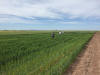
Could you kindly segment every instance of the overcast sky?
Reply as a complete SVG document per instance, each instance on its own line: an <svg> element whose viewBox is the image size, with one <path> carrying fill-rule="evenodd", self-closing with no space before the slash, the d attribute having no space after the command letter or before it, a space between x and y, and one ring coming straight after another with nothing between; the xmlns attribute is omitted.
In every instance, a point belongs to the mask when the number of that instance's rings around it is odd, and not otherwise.
<svg viewBox="0 0 100 75"><path fill-rule="evenodd" d="M100 0L0 0L0 30L4 30L8 29L15 30L15 29L20 30L28 30L30 29L41 30L47 29L45 30L51 29L49 30L53 29L70 30L99 30L100 28Z"/></svg>

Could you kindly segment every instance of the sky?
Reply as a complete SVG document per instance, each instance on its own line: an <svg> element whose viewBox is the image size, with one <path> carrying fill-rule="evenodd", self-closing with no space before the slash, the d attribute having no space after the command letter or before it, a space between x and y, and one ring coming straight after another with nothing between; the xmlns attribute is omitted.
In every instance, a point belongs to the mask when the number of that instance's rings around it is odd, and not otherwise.
<svg viewBox="0 0 100 75"><path fill-rule="evenodd" d="M0 30L100 30L100 0L0 0Z"/></svg>

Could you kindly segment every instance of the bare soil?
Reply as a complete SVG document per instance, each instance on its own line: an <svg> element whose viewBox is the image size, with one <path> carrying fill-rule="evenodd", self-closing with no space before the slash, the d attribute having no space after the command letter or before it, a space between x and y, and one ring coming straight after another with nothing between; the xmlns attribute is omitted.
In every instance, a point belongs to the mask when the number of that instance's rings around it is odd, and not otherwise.
<svg viewBox="0 0 100 75"><path fill-rule="evenodd" d="M83 49L83 53L82 51L76 60L63 75L100 75L100 32L97 32L93 37L87 46L87 47L84 51Z"/></svg>

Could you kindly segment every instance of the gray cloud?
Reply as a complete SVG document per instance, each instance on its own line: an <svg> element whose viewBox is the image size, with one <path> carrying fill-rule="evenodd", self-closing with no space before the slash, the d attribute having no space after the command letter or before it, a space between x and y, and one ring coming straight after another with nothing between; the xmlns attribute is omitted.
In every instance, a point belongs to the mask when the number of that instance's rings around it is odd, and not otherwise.
<svg viewBox="0 0 100 75"><path fill-rule="evenodd" d="M45 18L56 19L61 18L59 19L64 18L66 18L64 17L72 19L75 18L89 18L91 17L96 18L100 18L100 1L98 0L0 0L0 14L4 14L13 15L25 17L30 18L38 17ZM7 20L8 15L6 18Z"/></svg>

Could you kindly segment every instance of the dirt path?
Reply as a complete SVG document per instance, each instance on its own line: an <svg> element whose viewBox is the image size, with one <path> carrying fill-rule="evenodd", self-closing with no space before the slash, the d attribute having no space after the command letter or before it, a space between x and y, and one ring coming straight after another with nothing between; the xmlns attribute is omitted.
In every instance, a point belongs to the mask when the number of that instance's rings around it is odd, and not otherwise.
<svg viewBox="0 0 100 75"><path fill-rule="evenodd" d="M100 32L97 32L89 43L85 51L82 51L84 52L80 54L75 62L76 63L73 63L71 67L68 69L70 71L67 71L63 74L66 75L100 75Z"/></svg>

